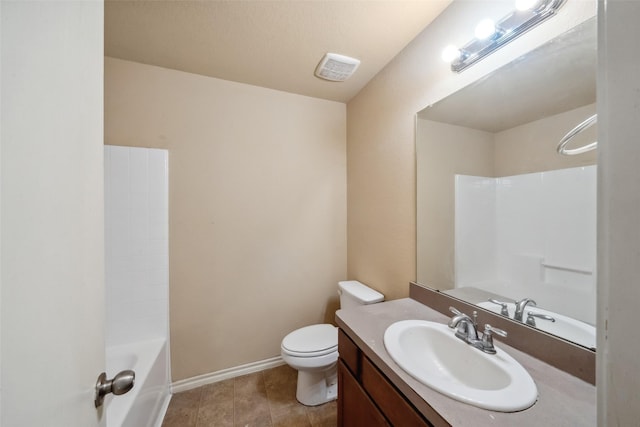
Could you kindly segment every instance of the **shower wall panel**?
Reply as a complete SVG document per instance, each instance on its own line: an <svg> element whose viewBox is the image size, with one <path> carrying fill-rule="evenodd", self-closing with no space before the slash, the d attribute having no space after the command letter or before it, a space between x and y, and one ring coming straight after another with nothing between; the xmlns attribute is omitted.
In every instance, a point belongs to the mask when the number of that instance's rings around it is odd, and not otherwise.
<svg viewBox="0 0 640 427"><path fill-rule="evenodd" d="M168 150L157 149L105 146L105 251L107 320L106 343L107 347L157 338L167 338L168 334Z"/></svg>

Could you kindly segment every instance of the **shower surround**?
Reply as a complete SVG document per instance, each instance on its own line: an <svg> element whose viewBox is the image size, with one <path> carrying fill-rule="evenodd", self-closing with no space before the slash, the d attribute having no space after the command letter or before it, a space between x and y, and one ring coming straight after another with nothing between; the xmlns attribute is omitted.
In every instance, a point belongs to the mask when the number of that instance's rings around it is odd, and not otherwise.
<svg viewBox="0 0 640 427"><path fill-rule="evenodd" d="M105 146L105 257L106 279L106 342L107 376L112 377L122 369L132 369L137 373L134 388L127 394L106 400L108 427L145 427L160 426L170 398L170 371L168 337L169 312L168 271L168 150L111 146Z"/></svg>
<svg viewBox="0 0 640 427"><path fill-rule="evenodd" d="M553 311L557 311L591 324L595 324L596 284L596 166L588 166L496 178L455 175L455 287L475 286L517 300L526 297L535 299L539 305Z"/></svg>

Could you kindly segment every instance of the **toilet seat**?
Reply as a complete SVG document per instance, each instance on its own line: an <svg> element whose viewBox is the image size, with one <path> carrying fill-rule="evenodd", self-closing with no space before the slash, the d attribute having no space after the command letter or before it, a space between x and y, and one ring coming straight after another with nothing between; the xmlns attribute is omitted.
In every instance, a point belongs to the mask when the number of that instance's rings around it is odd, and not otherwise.
<svg viewBox="0 0 640 427"><path fill-rule="evenodd" d="M281 348L283 352L291 356L307 358L323 356L337 351L338 341L338 328L330 324L319 324L305 327L296 330L288 334L282 341Z"/></svg>

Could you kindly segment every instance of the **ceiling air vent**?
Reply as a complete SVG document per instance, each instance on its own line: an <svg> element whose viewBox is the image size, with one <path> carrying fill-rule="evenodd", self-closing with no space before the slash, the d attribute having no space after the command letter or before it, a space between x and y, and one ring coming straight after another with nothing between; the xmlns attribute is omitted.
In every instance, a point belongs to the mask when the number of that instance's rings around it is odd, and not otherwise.
<svg viewBox="0 0 640 427"><path fill-rule="evenodd" d="M315 71L315 75L320 78L331 81L335 81L339 82L344 81L350 77L356 70L360 64L360 60L342 55L332 53L328 53L322 58Z"/></svg>

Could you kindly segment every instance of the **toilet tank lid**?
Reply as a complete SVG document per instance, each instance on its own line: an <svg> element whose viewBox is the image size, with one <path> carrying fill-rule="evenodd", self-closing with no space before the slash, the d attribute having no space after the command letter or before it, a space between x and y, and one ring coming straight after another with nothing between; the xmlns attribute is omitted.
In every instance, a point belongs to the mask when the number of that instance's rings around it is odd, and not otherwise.
<svg viewBox="0 0 640 427"><path fill-rule="evenodd" d="M371 304L383 301L384 299L384 295L355 280L349 281L339 281L339 288L342 292L346 292L358 300L363 304Z"/></svg>

